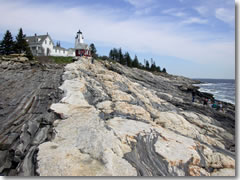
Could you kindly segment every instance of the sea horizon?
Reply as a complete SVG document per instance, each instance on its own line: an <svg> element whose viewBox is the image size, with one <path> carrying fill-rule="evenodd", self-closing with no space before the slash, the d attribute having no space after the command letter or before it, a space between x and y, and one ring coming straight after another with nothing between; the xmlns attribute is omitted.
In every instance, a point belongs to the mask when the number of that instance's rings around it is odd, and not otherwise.
<svg viewBox="0 0 240 180"><path fill-rule="evenodd" d="M234 78L192 78L190 79L197 80L237 80Z"/></svg>

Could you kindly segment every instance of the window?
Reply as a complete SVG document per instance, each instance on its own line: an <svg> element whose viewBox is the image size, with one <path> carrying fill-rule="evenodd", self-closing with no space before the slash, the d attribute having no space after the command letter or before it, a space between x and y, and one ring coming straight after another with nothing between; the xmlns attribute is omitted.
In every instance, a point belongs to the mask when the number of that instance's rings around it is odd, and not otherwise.
<svg viewBox="0 0 240 180"><path fill-rule="evenodd" d="M47 44L47 40L45 40L45 44Z"/></svg>
<svg viewBox="0 0 240 180"><path fill-rule="evenodd" d="M55 52L57 52L57 49L55 49Z"/></svg>
<svg viewBox="0 0 240 180"><path fill-rule="evenodd" d="M51 45L51 41L49 41L49 45Z"/></svg>

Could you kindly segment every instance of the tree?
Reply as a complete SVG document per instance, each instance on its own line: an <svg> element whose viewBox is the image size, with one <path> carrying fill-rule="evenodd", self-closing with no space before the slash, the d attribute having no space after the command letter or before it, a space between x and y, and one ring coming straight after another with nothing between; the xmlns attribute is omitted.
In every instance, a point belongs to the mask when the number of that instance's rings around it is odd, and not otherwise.
<svg viewBox="0 0 240 180"><path fill-rule="evenodd" d="M96 48L94 44L92 44L94 43L90 44L91 52L91 54L93 58L97 58L98 57Z"/></svg>
<svg viewBox="0 0 240 180"><path fill-rule="evenodd" d="M61 47L60 41L59 41L56 43L56 47Z"/></svg>
<svg viewBox="0 0 240 180"><path fill-rule="evenodd" d="M112 48L114 49L111 49L109 54L109 58L116 61L118 60L119 54L118 50L116 48Z"/></svg>
<svg viewBox="0 0 240 180"><path fill-rule="evenodd" d="M139 62L137 57L136 54L132 63L132 66L138 68L139 68Z"/></svg>
<svg viewBox="0 0 240 180"><path fill-rule="evenodd" d="M34 59L33 58L33 56L29 46L27 46L26 49L25 54L26 52L26 57L30 60Z"/></svg>
<svg viewBox="0 0 240 180"><path fill-rule="evenodd" d="M149 62L150 61L146 60L146 66L145 64L146 70L150 70L150 66L149 68L150 64L149 66Z"/></svg>
<svg viewBox="0 0 240 180"><path fill-rule="evenodd" d="M118 51L116 48L113 48L112 52L113 54L113 60L117 61L119 56Z"/></svg>
<svg viewBox="0 0 240 180"><path fill-rule="evenodd" d="M143 64L139 62L139 67L137 68L141 69L145 69L144 65Z"/></svg>
<svg viewBox="0 0 240 180"><path fill-rule="evenodd" d="M156 67L155 62L151 59L152 64L151 65L150 71L153 71L151 72L156 71Z"/></svg>
<svg viewBox="0 0 240 180"><path fill-rule="evenodd" d="M119 63L125 65L124 62L125 64L124 60L121 48L120 48L118 52L119 56Z"/></svg>
<svg viewBox="0 0 240 180"><path fill-rule="evenodd" d="M23 31L21 27L19 30L18 36L17 34L16 39L15 47L14 49L16 53L25 53L29 60L32 60L33 58L33 56L28 43L27 42L25 38L27 36L23 34ZM60 41L58 44L60 48Z"/></svg>
<svg viewBox="0 0 240 180"><path fill-rule="evenodd" d="M125 54L124 54L122 58L122 63L123 65L127 65L127 60Z"/></svg>
<svg viewBox="0 0 240 180"><path fill-rule="evenodd" d="M167 73L166 69L164 67L162 71L163 73Z"/></svg>
<svg viewBox="0 0 240 180"><path fill-rule="evenodd" d="M124 58L128 67L132 67L132 60L128 52L127 51L124 55Z"/></svg>
<svg viewBox="0 0 240 180"><path fill-rule="evenodd" d="M16 37L16 41L15 45L14 50L16 53L23 53L25 52L27 47L26 48L27 44L25 38L25 34L24 36L23 32L21 27L19 30L19 32Z"/></svg>
<svg viewBox="0 0 240 180"><path fill-rule="evenodd" d="M153 60L153 58L151 58L151 67L153 63L155 63Z"/></svg>
<svg viewBox="0 0 240 180"><path fill-rule="evenodd" d="M112 59L113 59L113 50L111 49L109 53L109 58Z"/></svg>
<svg viewBox="0 0 240 180"><path fill-rule="evenodd" d="M10 54L14 53L14 42L10 31L8 30L7 30L2 41L0 45L1 52L0 53L3 54L9 55Z"/></svg>
<svg viewBox="0 0 240 180"><path fill-rule="evenodd" d="M104 55L102 56L98 56L100 60L101 59L104 60L108 60L109 58L110 57Z"/></svg>
<svg viewBox="0 0 240 180"><path fill-rule="evenodd" d="M159 66L157 66L156 69L157 72L161 72L161 70Z"/></svg>

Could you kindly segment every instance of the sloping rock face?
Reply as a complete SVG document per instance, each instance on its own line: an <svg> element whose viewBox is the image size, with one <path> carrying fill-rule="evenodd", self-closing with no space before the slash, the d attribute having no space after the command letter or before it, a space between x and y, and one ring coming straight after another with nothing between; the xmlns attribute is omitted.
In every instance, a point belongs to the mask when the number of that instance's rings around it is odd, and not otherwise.
<svg viewBox="0 0 240 180"><path fill-rule="evenodd" d="M235 146L234 133L235 129L234 108L230 104L225 113L216 111L198 103L199 96L196 103L191 103L191 93L187 91L195 81L186 78L170 76L156 76L148 72L136 69L131 69L118 64L97 61L93 64L87 59L82 58L77 61L66 66L63 78L64 82L59 88L64 92L64 96L59 103L52 104L51 109L60 115L61 119L54 121L55 138L50 141L40 144L37 157L38 163L37 173L42 176L235 176Z"/></svg>
<svg viewBox="0 0 240 180"><path fill-rule="evenodd" d="M0 58L0 174L12 176L16 175L23 176L31 176L36 175L36 154L38 150L38 145L47 140L50 140L52 136L52 124L56 117L55 113L50 110L50 104L58 102L61 98L61 90L57 88L61 85L61 75L63 72L63 68L55 65L45 65L34 62L30 62L26 57L15 57L13 58Z"/></svg>

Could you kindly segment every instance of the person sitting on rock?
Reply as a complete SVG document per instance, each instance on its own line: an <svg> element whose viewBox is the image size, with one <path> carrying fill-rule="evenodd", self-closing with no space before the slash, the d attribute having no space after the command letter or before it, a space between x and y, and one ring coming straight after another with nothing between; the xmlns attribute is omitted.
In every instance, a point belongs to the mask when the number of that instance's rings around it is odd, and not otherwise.
<svg viewBox="0 0 240 180"><path fill-rule="evenodd" d="M217 105L215 101L214 101L212 105L212 108L216 109L217 107Z"/></svg>
<svg viewBox="0 0 240 180"><path fill-rule="evenodd" d="M224 113L223 105L221 101L219 105L220 107L220 111L222 111Z"/></svg>

